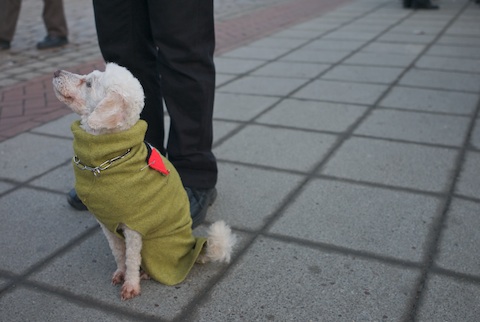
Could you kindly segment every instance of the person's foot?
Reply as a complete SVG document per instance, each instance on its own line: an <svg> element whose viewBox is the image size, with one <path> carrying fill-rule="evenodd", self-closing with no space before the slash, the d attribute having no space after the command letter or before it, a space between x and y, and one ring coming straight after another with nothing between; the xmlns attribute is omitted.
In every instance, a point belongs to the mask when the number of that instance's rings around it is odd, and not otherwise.
<svg viewBox="0 0 480 322"><path fill-rule="evenodd" d="M10 42L5 40L0 40L0 50L6 50L10 49L11 45L10 47Z"/></svg>
<svg viewBox="0 0 480 322"><path fill-rule="evenodd" d="M412 4L412 0L403 0L403 7L406 8L411 8Z"/></svg>
<svg viewBox="0 0 480 322"><path fill-rule="evenodd" d="M43 40L37 43L37 49L47 49L59 47L63 46L69 43L67 37L60 37L47 35Z"/></svg>
<svg viewBox="0 0 480 322"><path fill-rule="evenodd" d="M194 228L201 224L205 219L207 211L209 206L213 204L217 196L217 191L215 188L207 189L200 189L185 187L190 203L190 209L192 220L192 228Z"/></svg>
<svg viewBox="0 0 480 322"><path fill-rule="evenodd" d="M72 189L68 192L67 196L67 200L68 202L71 206L73 208L80 211L85 211L88 209L87 208L79 198L75 190L76 189Z"/></svg>
<svg viewBox="0 0 480 322"><path fill-rule="evenodd" d="M412 4L412 8L415 9L439 9L439 7L438 5L434 5L429 1L413 1Z"/></svg>

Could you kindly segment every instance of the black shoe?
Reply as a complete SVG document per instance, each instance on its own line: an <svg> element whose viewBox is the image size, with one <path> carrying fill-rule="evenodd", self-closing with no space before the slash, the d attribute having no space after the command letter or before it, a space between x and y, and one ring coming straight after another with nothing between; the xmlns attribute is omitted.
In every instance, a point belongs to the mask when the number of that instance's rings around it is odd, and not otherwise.
<svg viewBox="0 0 480 322"><path fill-rule="evenodd" d="M413 9L439 9L439 7L438 5L434 5L428 0L418 0L416 1L414 0L411 5Z"/></svg>
<svg viewBox="0 0 480 322"><path fill-rule="evenodd" d="M6 50L10 49L10 42L5 40L0 40L0 50Z"/></svg>
<svg viewBox="0 0 480 322"><path fill-rule="evenodd" d="M37 43L37 49L46 49L59 47L68 44L68 40L67 37L61 37L51 36L47 35L41 42Z"/></svg>
<svg viewBox="0 0 480 322"><path fill-rule="evenodd" d="M75 190L76 189L71 189L67 195L67 200L70 205L75 209L81 211L86 211L87 209L87 208L79 198Z"/></svg>
<svg viewBox="0 0 480 322"><path fill-rule="evenodd" d="M185 187L190 203L190 209L192 220L192 229L196 227L202 223L205 219L208 208L210 206L213 204L217 196L217 191L215 188L207 189L200 189Z"/></svg>
<svg viewBox="0 0 480 322"><path fill-rule="evenodd" d="M411 8L412 4L412 0L403 0L403 7L406 8Z"/></svg>

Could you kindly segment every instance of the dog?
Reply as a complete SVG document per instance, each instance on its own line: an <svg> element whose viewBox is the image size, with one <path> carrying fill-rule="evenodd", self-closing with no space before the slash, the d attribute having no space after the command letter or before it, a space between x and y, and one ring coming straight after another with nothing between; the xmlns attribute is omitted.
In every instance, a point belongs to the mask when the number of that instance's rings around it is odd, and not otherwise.
<svg viewBox="0 0 480 322"><path fill-rule="evenodd" d="M98 221L107 239L117 265L111 281L115 285L123 283L121 290L121 300L127 300L140 295L140 280L150 278L167 285L176 285L184 280L195 262L229 262L237 238L223 221L214 222L209 228L206 238L197 238L192 233L189 201L179 175L171 163L154 148L143 141L148 124L139 118L144 105L144 91L138 80L125 68L113 63L107 63L104 72L96 70L87 75L79 75L63 70L55 71L52 83L56 97L80 116L80 120L74 122L71 127L74 138L73 147L75 154L72 161L75 174L75 188L79 197Z"/></svg>

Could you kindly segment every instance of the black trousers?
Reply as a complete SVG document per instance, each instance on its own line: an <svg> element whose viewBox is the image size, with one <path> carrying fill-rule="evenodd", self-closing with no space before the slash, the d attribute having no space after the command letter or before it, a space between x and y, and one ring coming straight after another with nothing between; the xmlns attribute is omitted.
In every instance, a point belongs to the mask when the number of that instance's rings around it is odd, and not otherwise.
<svg viewBox="0 0 480 322"><path fill-rule="evenodd" d="M213 131L212 124L215 83L215 69L213 59L215 41L213 7L213 0L93 0L95 19L99 44L105 62L114 62L129 69L142 85L145 93L145 107L140 117L148 122L146 140L156 147L169 158L179 172L185 186L197 188L213 188L217 180L217 166L212 150ZM171 124L166 148L164 144L163 100L171 119Z"/></svg>

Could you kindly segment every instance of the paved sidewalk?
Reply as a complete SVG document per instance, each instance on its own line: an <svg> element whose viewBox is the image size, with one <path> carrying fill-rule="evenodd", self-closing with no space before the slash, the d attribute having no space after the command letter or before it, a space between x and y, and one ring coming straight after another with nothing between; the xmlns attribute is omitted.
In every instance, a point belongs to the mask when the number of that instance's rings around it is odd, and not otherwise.
<svg viewBox="0 0 480 322"><path fill-rule="evenodd" d="M478 321L480 314L480 67L480 6L469 0L439 0L439 11L416 11L403 9L399 0L354 0L335 3L309 0L275 1L223 1L217 8L217 24L229 29L239 46L222 45L216 60L218 73L217 84L214 150L219 160L218 198L207 216L208 223L222 218L231 224L240 241L230 265L197 265L184 283L171 288L152 281L142 281L142 296L126 302L119 300L119 288L109 284L115 265L106 241L91 214L73 211L66 202L65 194L73 185L70 123L77 118L56 104L46 88L53 66L87 72L101 63L91 24L92 18L83 2L70 0L70 27L75 43L60 51L38 52L40 59L29 48L43 36L42 30L25 28L26 39L13 45L9 66L1 55L0 145L0 321ZM19 100L29 108L51 109L50 114L43 112L15 132L1 126L19 116L4 117L6 111L19 112ZM234 32L245 17L256 17L259 29L246 37ZM261 28L267 16L277 23ZM23 7L36 8L30 0ZM204 225L194 231L202 235ZM229 40L227 32L218 36Z"/></svg>

